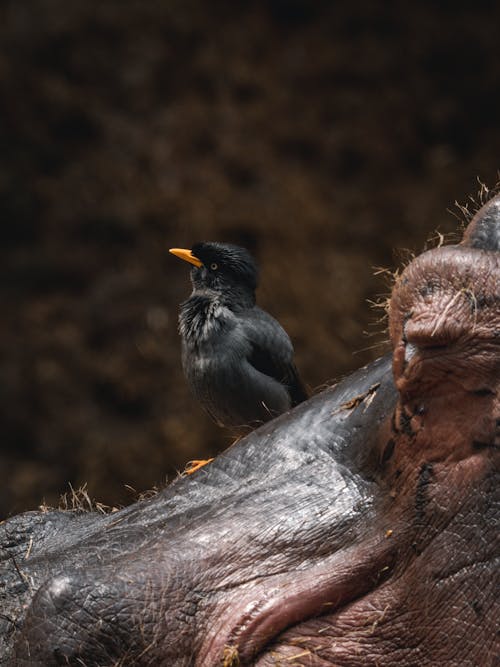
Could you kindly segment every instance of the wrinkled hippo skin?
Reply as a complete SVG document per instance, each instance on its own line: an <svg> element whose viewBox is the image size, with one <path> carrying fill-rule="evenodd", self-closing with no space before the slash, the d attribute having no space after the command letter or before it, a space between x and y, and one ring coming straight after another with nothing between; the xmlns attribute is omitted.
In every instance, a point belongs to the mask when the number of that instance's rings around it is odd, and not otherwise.
<svg viewBox="0 0 500 667"><path fill-rule="evenodd" d="M179 478L158 495L111 514L54 511L22 514L0 524L0 663L20 666L85 665L89 667L120 665L197 667L249 665L358 666L484 666L498 665L500 604L498 597L499 540L500 352L500 196L495 196L476 213L459 245L436 248L415 259L397 279L389 306L389 325L393 352L247 436L190 478Z"/></svg>

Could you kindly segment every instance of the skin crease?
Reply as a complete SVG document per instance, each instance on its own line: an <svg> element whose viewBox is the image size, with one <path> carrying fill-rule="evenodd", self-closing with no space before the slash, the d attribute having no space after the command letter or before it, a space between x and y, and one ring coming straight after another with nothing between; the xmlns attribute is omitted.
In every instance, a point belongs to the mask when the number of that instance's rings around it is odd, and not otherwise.
<svg viewBox="0 0 500 667"><path fill-rule="evenodd" d="M474 217L462 245L434 249L413 260L397 281L388 310L393 358L383 358L250 434L189 479L179 479L155 497L106 516L57 512L17 516L0 525L0 641L6 636L10 659L3 663L20 667L48 667L52 665L210 667L291 665L309 667L433 667L495 667L500 656L498 583L500 515L499 435L500 411L500 261L500 197L495 197Z"/></svg>

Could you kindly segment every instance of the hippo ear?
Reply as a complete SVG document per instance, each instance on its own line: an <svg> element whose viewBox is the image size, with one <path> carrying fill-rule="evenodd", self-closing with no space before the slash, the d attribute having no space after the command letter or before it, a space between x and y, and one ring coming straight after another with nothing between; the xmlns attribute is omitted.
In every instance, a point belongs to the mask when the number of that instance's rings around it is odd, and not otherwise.
<svg viewBox="0 0 500 667"><path fill-rule="evenodd" d="M500 194L498 194L481 207L481 208L475 215L468 226L464 234L462 245L478 249L493 251L500 251Z"/></svg>

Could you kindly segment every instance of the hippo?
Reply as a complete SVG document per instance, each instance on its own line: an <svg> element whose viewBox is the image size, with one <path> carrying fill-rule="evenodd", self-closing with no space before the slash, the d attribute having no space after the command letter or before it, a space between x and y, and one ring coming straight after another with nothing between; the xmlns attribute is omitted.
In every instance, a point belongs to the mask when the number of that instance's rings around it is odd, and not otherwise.
<svg viewBox="0 0 500 667"><path fill-rule="evenodd" d="M500 556L500 198L498 194L487 200L471 219L459 244L433 248L414 259L396 279L388 306L389 332L393 351L247 435L193 475L180 477L157 494L115 512L49 510L13 516L0 525L0 664L20 666L141 666L184 667L289 666L320 667L403 666L492 667L500 661L498 576Z"/></svg>

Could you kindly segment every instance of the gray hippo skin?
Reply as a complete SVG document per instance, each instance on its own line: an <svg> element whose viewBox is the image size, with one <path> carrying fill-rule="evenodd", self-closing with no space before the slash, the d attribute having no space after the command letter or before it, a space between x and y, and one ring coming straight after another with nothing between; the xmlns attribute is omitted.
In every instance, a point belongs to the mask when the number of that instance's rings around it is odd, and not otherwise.
<svg viewBox="0 0 500 667"><path fill-rule="evenodd" d="M341 667L429 666L492 667L499 664L499 580L500 268L500 196L494 197L475 215L460 245L436 248L415 259L397 280L388 311L393 352L247 436L190 478L180 478L156 496L109 515L58 511L26 513L0 524L0 664L22 666L31 665L208 667L245 665Z"/></svg>

